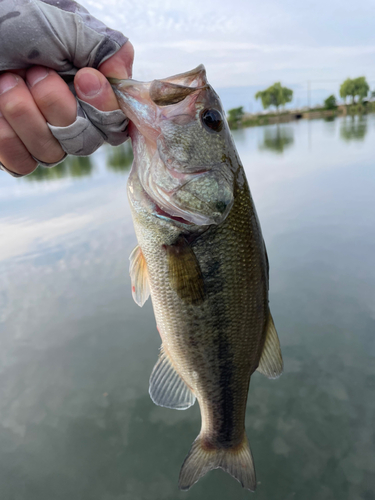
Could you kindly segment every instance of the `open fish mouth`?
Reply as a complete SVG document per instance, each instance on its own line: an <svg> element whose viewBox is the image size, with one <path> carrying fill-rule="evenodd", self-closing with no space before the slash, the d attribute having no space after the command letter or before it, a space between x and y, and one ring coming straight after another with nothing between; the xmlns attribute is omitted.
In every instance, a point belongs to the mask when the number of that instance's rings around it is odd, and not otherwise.
<svg viewBox="0 0 375 500"><path fill-rule="evenodd" d="M158 217L165 219L170 219L176 222L186 225L193 225L193 222L191 222L181 217L175 216L172 215L166 212L154 202L155 206L155 212Z"/></svg>

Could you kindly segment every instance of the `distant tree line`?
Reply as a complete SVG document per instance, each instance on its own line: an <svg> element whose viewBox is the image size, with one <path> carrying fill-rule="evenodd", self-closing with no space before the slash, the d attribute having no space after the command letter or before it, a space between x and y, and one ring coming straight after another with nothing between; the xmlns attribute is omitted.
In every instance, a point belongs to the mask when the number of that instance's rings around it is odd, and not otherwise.
<svg viewBox="0 0 375 500"><path fill-rule="evenodd" d="M369 85L364 76L362 76L354 79L348 78L341 84L339 93L341 98L346 102L347 97L351 97L351 104L362 103L365 98L369 96L370 89ZM327 109L333 109L337 107L337 103L335 95L330 95L324 102L324 107ZM370 97L375 97L375 91L370 92Z"/></svg>
<svg viewBox="0 0 375 500"><path fill-rule="evenodd" d="M255 99L260 99L265 110L273 106L279 113L279 108L292 101L293 95L293 90L282 86L280 82L276 82L265 90L259 91L255 94ZM348 77L340 86L340 95L344 100L346 104L346 97L351 97L351 104L362 103L365 98L369 96L370 88L364 76L352 79ZM241 125L244 115L243 106L228 110L228 121L231 128L236 128ZM324 102L324 108L331 110L336 108L338 104L335 95L330 95ZM370 98L375 98L375 90L370 93Z"/></svg>

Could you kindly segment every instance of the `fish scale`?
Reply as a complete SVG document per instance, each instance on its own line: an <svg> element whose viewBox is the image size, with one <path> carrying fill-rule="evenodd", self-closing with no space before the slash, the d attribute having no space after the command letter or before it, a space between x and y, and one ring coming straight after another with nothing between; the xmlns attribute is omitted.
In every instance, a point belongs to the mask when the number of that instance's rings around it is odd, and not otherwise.
<svg viewBox="0 0 375 500"><path fill-rule="evenodd" d="M231 442L238 444L243 438L246 402L250 375L257 367L264 338L268 309L267 282L263 241L248 188L246 183L239 191L233 209L223 224L212 227L199 238L193 246L194 252L201 266L202 274L209 273L214 263L218 262L220 271L207 283L207 297L203 305L199 307L185 304L169 286L167 258L161 247L165 241L163 234L155 230L155 222L145 228L146 223L138 212L132 215L142 229L137 237L147 263L156 321L163 341L173 355L173 359L182 377L197 397L202 412L202 429L209 429L210 437L220 433L220 428L225 425L231 434ZM225 412L228 397L222 396L224 390L234 401L230 415ZM223 365L219 364L218 344L222 342L225 358ZM225 372L229 353L233 358L230 376ZM235 277L242 277L243 283L240 287ZM207 253L207 241L210 241L211 252ZM199 374L199 380L192 376L193 371ZM254 232L259 236L256 242L252 236ZM244 254L240 259L235 258L238 253ZM191 346L190 337L194 338L194 347ZM221 375L224 369L225 381Z"/></svg>
<svg viewBox="0 0 375 500"><path fill-rule="evenodd" d="M244 172L224 117L218 96L207 83L204 68L199 67L191 72L151 83L117 84L116 89L121 107L136 126L130 128L135 158L128 184L128 192L139 249L132 253L131 273L135 300L142 306L150 291L157 325L162 341L161 353L150 378L150 395L155 403L170 408L187 409L197 398L201 413L201 430L182 466L179 485L181 489L187 489L212 468L222 468L240 481L244 487L254 491L256 484L254 465L245 430L245 413L251 374L257 369L270 378L275 378L282 373L282 358L277 335L268 306L268 260L259 222ZM152 167L157 164L158 172L173 174L173 167L178 164L178 197L163 184L163 175L152 175ZM144 113L149 105L151 116L160 116L150 136L150 119L143 128ZM173 159L167 166L160 158L155 162L160 139L163 143L163 156ZM206 170L195 175L192 167L198 159L204 159ZM189 175L184 178L184 167L178 158L190 161ZM161 200L148 178L165 190ZM142 101L138 109L134 104L135 96ZM208 114L210 118L206 125L201 117ZM186 126L172 125L183 120ZM163 135L163 129L168 132L168 142ZM172 94L168 105L168 92ZM189 87L189 80L196 86Z"/></svg>

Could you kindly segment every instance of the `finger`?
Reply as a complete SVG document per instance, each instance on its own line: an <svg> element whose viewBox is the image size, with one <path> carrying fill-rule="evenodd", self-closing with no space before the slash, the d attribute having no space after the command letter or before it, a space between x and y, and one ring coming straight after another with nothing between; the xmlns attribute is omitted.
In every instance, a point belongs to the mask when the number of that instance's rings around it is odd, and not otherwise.
<svg viewBox="0 0 375 500"><path fill-rule="evenodd" d="M34 171L37 166L37 162L33 159L22 142L11 127L0 113L0 161L8 170L22 175L26 175Z"/></svg>
<svg viewBox="0 0 375 500"><path fill-rule="evenodd" d="M11 73L7 73L0 76L0 110L6 120L21 140L31 155L46 163L54 163L60 160L64 156L64 152L58 142L53 136L48 127L44 117L38 108L24 81L19 77Z"/></svg>
<svg viewBox="0 0 375 500"><path fill-rule="evenodd" d="M83 68L77 72L74 81L77 96L84 101L87 102L101 111L111 111L119 108L116 97L108 81L102 73L92 68Z"/></svg>
<svg viewBox="0 0 375 500"><path fill-rule="evenodd" d="M26 72L26 79L30 92L46 121L55 126L61 127L65 127L75 122L77 113L77 104L76 99L63 79L54 71L42 66L34 66Z"/></svg>
<svg viewBox="0 0 375 500"><path fill-rule="evenodd" d="M132 44L129 41L124 44L119 51L99 66L99 71L103 73L107 77L122 79L127 79L132 77L132 68L134 60L134 49Z"/></svg>
<svg viewBox="0 0 375 500"><path fill-rule="evenodd" d="M84 68L78 71L74 81L76 93L79 98L92 105L102 111L111 111L119 109L118 103L115 95L110 85L105 77L126 78L131 77L132 71L132 66L134 58L134 49L131 43L127 42L116 54L99 66L99 71L89 68Z"/></svg>
<svg viewBox="0 0 375 500"><path fill-rule="evenodd" d="M21 76L21 78L25 79L26 73L26 69L12 69L11 72L20 76ZM0 74L4 74L8 71L2 71Z"/></svg>

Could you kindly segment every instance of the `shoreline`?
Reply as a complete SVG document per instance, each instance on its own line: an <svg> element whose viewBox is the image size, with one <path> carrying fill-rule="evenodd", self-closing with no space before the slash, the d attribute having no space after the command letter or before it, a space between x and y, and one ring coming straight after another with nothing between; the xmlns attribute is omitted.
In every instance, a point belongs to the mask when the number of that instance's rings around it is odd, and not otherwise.
<svg viewBox="0 0 375 500"><path fill-rule="evenodd" d="M278 113L273 113L261 114L263 113L253 114L245 113L240 122L234 123L228 122L231 129L237 129L247 127L269 125L281 123L287 123L293 121L297 121L301 119L306 119L310 120L314 119L331 118L333 119L337 117L351 115L349 116L361 115L375 112L375 102L368 102L365 104L342 104L333 109L319 108L312 108L308 109L304 108L300 110L298 109L285 111Z"/></svg>

